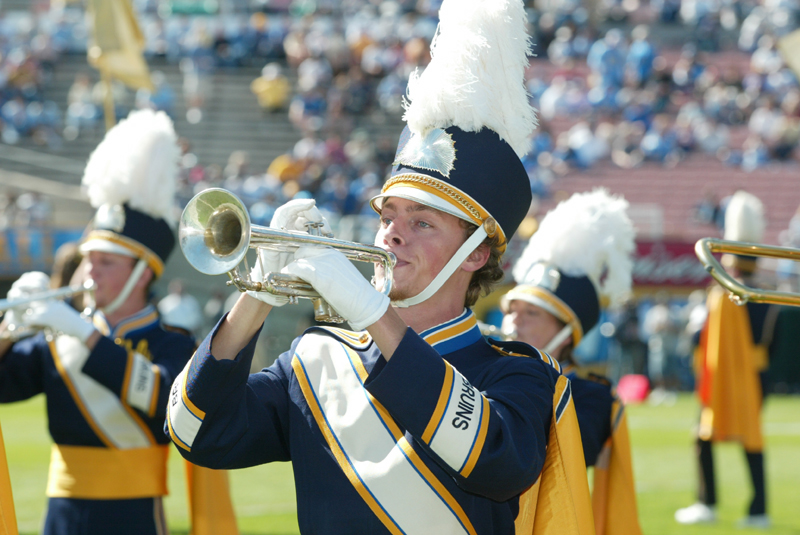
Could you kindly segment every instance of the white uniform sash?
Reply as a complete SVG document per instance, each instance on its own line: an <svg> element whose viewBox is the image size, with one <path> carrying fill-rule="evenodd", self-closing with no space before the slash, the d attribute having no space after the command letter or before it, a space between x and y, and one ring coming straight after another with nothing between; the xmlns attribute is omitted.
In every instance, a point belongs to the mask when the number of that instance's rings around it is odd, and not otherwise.
<svg viewBox="0 0 800 535"><path fill-rule="evenodd" d="M132 409L124 405L115 393L81 371L89 355L89 349L75 337L60 335L50 345L52 356L61 376L84 417L94 431L107 447L120 449L145 448L156 444L149 430Z"/></svg>
<svg viewBox="0 0 800 535"><path fill-rule="evenodd" d="M475 530L460 505L425 465L386 410L365 389L363 383L367 373L358 354L345 344L325 334L307 333L298 344L292 364L305 398L327 442L344 473L371 509L391 533L413 535L476 534Z"/></svg>

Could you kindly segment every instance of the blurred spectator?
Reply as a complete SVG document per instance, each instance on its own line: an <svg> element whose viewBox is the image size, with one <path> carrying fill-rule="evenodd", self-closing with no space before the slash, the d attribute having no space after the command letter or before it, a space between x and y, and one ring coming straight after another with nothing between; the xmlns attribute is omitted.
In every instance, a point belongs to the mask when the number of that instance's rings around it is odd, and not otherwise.
<svg viewBox="0 0 800 535"><path fill-rule="evenodd" d="M152 92L147 89L139 89L136 93L135 101L137 109L148 108L167 113L170 117L174 117L174 109L176 97L174 91L167 81L163 72L154 70L151 74L151 81L154 88Z"/></svg>
<svg viewBox="0 0 800 535"><path fill-rule="evenodd" d="M668 396L668 390L674 389L676 385L670 382L674 369L674 359L677 336L675 328L675 322L669 307L668 295L663 291L656 295L654 303L645 313L642 323L642 333L647 343L647 374L653 389L651 396L651 401L657 404L667 400L674 401L674 394Z"/></svg>
<svg viewBox="0 0 800 535"><path fill-rule="evenodd" d="M645 25L638 25L631 32L632 40L626 59L625 74L628 81L635 87L641 88L650 80L653 70L653 64L657 55L654 45L648 40L649 36L649 28Z"/></svg>
<svg viewBox="0 0 800 535"><path fill-rule="evenodd" d="M167 327L192 337L196 335L203 326L203 312L197 299L185 291L183 281L174 278L168 285L168 295L160 300L157 307L163 324Z"/></svg>
<svg viewBox="0 0 800 535"><path fill-rule="evenodd" d="M277 63L272 62L264 66L261 72L261 76L255 79L251 84L251 91L257 96L258 102L262 109L269 112L273 112L279 110L284 109L288 103L291 92L291 87L289 82L285 75L283 75L281 66Z"/></svg>

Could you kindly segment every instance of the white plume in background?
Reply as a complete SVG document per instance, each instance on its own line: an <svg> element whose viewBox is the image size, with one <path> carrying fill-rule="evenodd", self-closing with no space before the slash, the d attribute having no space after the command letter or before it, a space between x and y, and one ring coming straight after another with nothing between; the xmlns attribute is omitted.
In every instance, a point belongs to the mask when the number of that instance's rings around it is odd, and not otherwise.
<svg viewBox="0 0 800 535"><path fill-rule="evenodd" d="M629 204L624 198L611 196L605 189L599 188L591 192L577 193L548 212L513 268L513 275L518 284L524 284L532 266L541 261L551 264L568 276L586 275L592 280L600 295L609 299L612 304L618 304L629 295L632 284L632 255L635 244L635 230L626 212Z"/></svg>
<svg viewBox="0 0 800 535"><path fill-rule="evenodd" d="M739 189L733 195L727 205L724 218L724 239L729 240L756 243L762 243L766 224L763 204L756 196Z"/></svg>
<svg viewBox="0 0 800 535"><path fill-rule="evenodd" d="M444 0L439 12L440 20L436 35L431 45L432 60L421 75L414 71L409 80L404 118L413 133L424 135L428 129L456 126L465 131L476 132L485 127L494 131L513 148L521 158L530 150L529 136L537 124L536 111L531 105L523 82L531 47L526 30L527 17L522 0Z"/></svg>
<svg viewBox="0 0 800 535"><path fill-rule="evenodd" d="M85 169L82 183L86 188L92 206L97 208L105 204L126 204L155 218L162 218L171 224L175 223L174 202L179 161L181 153L172 121L164 112L146 109L132 112L111 129L90 156Z"/></svg>

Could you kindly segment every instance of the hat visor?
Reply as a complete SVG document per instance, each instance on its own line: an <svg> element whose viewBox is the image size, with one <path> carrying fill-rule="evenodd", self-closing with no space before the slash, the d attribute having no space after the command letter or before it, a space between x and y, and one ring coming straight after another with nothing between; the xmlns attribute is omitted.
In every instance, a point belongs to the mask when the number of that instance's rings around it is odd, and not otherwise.
<svg viewBox="0 0 800 535"><path fill-rule="evenodd" d="M81 253L85 254L91 251L95 251L116 254L134 258L137 256L134 252L120 244L111 242L100 238L92 238L81 244L79 248Z"/></svg>
<svg viewBox="0 0 800 535"><path fill-rule="evenodd" d="M380 214L381 212L384 199L392 197L402 198L416 202L454 216L469 222L475 224L471 218L452 204L437 196L420 189L400 186L391 188L391 189L374 197L370 200L370 204L375 211Z"/></svg>

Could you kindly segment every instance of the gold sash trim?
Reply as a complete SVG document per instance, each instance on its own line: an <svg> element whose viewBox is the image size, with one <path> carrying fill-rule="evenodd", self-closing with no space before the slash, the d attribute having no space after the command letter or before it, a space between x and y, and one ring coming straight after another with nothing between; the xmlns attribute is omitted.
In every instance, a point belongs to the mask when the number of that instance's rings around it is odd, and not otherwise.
<svg viewBox="0 0 800 535"><path fill-rule="evenodd" d="M67 446L54 444L52 448L47 488L47 497L58 497L92 499L129 499L167 495L167 461L169 449L166 445L126 450L97 447Z"/></svg>

